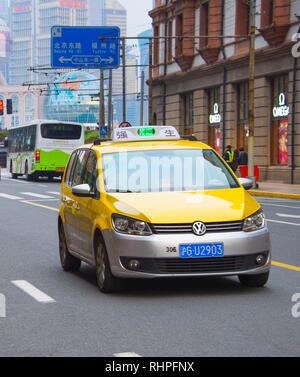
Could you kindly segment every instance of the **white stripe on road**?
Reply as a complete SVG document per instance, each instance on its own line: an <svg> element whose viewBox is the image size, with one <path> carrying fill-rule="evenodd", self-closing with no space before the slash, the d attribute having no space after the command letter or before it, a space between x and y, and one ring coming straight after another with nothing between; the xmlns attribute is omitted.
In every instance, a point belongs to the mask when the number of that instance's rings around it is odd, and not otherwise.
<svg viewBox="0 0 300 377"><path fill-rule="evenodd" d="M142 356L133 352L125 352L121 353L118 353L114 354L114 356L119 357L142 357Z"/></svg>
<svg viewBox="0 0 300 377"><path fill-rule="evenodd" d="M51 196L39 194L30 192L21 192L20 194L24 195L31 196L43 199L49 199L53 198Z"/></svg>
<svg viewBox="0 0 300 377"><path fill-rule="evenodd" d="M300 209L300 207L298 206L293 206L281 205L277 204L265 203L260 203L261 205L266 206L271 206L280 207L289 208L296 209Z"/></svg>
<svg viewBox="0 0 300 377"><path fill-rule="evenodd" d="M0 197L1 197L12 200L22 200L23 198L16 196L3 193L0 193Z"/></svg>
<svg viewBox="0 0 300 377"><path fill-rule="evenodd" d="M300 219L300 215L285 214L280 213L276 213L276 215L280 217L284 217L295 218Z"/></svg>
<svg viewBox="0 0 300 377"><path fill-rule="evenodd" d="M14 281L11 281L13 284L25 292L32 297L37 301L43 303L51 303L55 302L55 300L28 282L24 280L18 280Z"/></svg>
<svg viewBox="0 0 300 377"><path fill-rule="evenodd" d="M52 191L47 191L48 194L59 195L60 195L60 192Z"/></svg>
<svg viewBox="0 0 300 377"><path fill-rule="evenodd" d="M274 220L270 219L267 219L267 222L271 222L283 224L289 225L300 226L300 224L287 222L283 221Z"/></svg>

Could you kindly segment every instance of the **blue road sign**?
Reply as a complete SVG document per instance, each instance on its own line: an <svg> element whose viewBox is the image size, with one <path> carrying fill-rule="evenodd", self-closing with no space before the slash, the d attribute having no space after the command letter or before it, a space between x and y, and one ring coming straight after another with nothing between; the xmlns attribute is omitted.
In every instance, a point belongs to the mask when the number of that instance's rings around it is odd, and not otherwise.
<svg viewBox="0 0 300 377"><path fill-rule="evenodd" d="M105 136L108 135L108 126L100 126L100 134L101 136Z"/></svg>
<svg viewBox="0 0 300 377"><path fill-rule="evenodd" d="M61 26L53 26L51 29L51 66L57 68L117 68L120 64L120 39L109 39L111 38L120 37L120 31L119 27L83 27ZM103 37L103 39L98 38Z"/></svg>

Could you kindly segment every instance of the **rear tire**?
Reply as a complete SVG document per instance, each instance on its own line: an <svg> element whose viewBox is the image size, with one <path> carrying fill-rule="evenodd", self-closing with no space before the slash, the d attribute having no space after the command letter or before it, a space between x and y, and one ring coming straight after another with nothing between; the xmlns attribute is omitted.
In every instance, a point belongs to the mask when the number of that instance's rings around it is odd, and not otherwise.
<svg viewBox="0 0 300 377"><path fill-rule="evenodd" d="M113 276L111 270L110 265L107 254L106 248L103 240L99 236L96 241L95 248L96 271L97 283L99 288L101 292L105 293L109 293L116 292L120 287L120 280Z"/></svg>
<svg viewBox="0 0 300 377"><path fill-rule="evenodd" d="M66 271L76 271L80 268L81 264L81 260L78 259L69 253L66 241L66 239L64 230L62 222L59 225L59 251L61 264L62 268Z"/></svg>
<svg viewBox="0 0 300 377"><path fill-rule="evenodd" d="M239 275L238 277L239 279L241 284L248 287L262 287L267 283L269 276L269 272L264 273L251 275Z"/></svg>

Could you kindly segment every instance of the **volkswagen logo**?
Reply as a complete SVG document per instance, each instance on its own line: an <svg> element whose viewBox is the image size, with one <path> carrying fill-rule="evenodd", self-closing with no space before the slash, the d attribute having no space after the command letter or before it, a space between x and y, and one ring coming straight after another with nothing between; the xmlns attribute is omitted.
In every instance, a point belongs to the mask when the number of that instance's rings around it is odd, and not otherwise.
<svg viewBox="0 0 300 377"><path fill-rule="evenodd" d="M202 235L204 235L206 232L206 227L204 223L197 221L199 222L195 222L192 227L194 233L199 236Z"/></svg>

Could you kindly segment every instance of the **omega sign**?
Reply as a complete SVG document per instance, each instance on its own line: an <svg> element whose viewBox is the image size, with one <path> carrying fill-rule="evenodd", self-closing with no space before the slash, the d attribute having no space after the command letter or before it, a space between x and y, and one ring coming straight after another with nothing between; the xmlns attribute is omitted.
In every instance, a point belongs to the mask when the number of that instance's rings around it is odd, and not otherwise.
<svg viewBox="0 0 300 377"><path fill-rule="evenodd" d="M210 124L216 123L220 123L221 121L221 117L219 113L219 107L218 103L214 103L214 114L212 115L210 115L209 120Z"/></svg>
<svg viewBox="0 0 300 377"><path fill-rule="evenodd" d="M275 118L278 117L284 117L288 116L289 112L289 106L286 106L285 103L285 97L284 93L280 93L279 96L279 107L274 107L273 110L273 115Z"/></svg>

